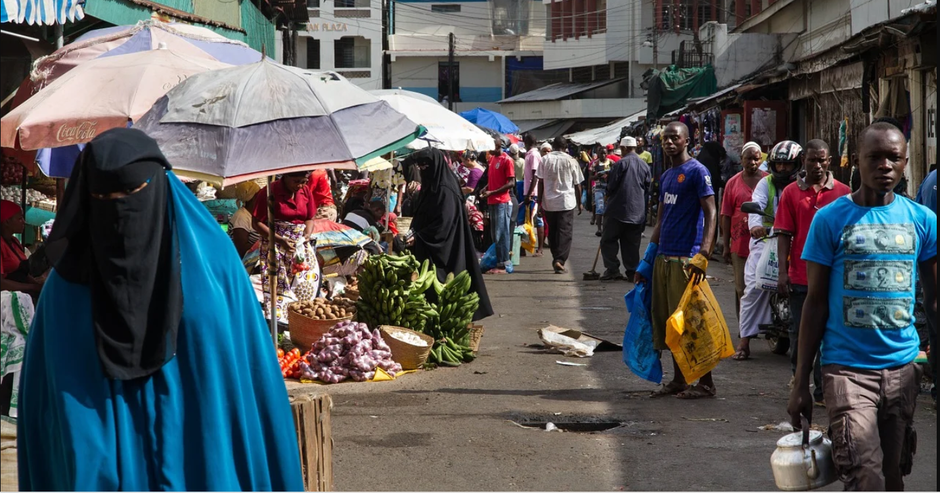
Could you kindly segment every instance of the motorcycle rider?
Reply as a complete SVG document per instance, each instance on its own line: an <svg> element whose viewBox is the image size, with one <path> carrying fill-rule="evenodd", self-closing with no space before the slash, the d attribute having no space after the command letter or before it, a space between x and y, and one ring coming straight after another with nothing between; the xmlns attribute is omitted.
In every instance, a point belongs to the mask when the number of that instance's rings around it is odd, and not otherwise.
<svg viewBox="0 0 940 493"><path fill-rule="evenodd" d="M750 339L759 335L760 325L771 323L771 292L763 290L758 286L757 271L758 263L766 245L765 238L773 226L780 198L785 188L795 181L802 167L802 147L794 141L784 140L775 145L770 152L767 159L770 174L759 181L752 195L752 202L756 202L769 217L753 214L749 215L748 220L751 238L749 255L745 270L745 291L742 298L739 323L740 329L740 340L735 359L740 360L748 359L750 352Z"/></svg>
<svg viewBox="0 0 940 493"><path fill-rule="evenodd" d="M806 264L801 257L812 221L818 211L838 198L852 193L849 187L835 179L829 169L831 157L827 143L819 139L808 141L803 153L803 172L799 173L796 181L785 188L781 197L774 224L778 237L778 252L779 264L778 295L789 299L790 317L791 373L795 375L797 360L800 321L808 290ZM820 363L817 356L814 371L814 402L823 405Z"/></svg>

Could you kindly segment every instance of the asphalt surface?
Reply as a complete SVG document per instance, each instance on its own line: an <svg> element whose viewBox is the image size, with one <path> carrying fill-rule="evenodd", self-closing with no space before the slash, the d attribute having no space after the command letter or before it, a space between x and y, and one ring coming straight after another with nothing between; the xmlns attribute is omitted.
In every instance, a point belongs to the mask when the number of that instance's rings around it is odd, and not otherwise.
<svg viewBox="0 0 940 493"><path fill-rule="evenodd" d="M714 373L718 396L712 399L685 401L672 398L649 399L648 395L656 386L633 375L622 362L620 352L602 352L583 360L542 352L536 330L550 324L580 330L620 343L627 320L623 297L633 286L626 282L582 281L582 273L590 270L598 240L586 214L578 218L568 275L554 275L549 257L524 259L513 275L487 277L487 286L497 314L483 322L486 328L479 358L471 364L406 375L392 382L318 386L288 383L292 394L326 392L333 396L334 488L348 491L449 490L551 491L690 490L775 490L769 459L784 432L758 430L763 426L786 422L787 383L790 377L788 358L772 354L763 340L753 342L750 361L723 360ZM906 480L907 490L937 490L937 413L929 395L920 395L915 423L919 438L913 473ZM710 282L724 309L735 340L737 331L730 266L714 261L709 268ZM520 425L542 423L608 423L615 428L599 432L550 432ZM817 408L815 424L824 426L828 423L823 409ZM672 362L664 354L665 379L671 378ZM559 361L581 363L587 366L562 366ZM825 490L841 490L838 481Z"/></svg>

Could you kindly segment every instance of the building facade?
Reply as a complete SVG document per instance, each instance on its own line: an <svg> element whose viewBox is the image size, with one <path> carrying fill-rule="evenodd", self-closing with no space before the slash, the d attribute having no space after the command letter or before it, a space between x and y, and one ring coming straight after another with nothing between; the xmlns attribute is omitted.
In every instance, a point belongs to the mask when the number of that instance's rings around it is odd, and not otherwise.
<svg viewBox="0 0 940 493"><path fill-rule="evenodd" d="M397 0L392 4L390 45L391 85L420 93L448 103L452 83L455 112L479 107L498 110L497 101L557 81L563 74L543 70L542 49L545 36L545 10L540 0ZM451 33L454 40L454 65L448 63Z"/></svg>
<svg viewBox="0 0 940 493"><path fill-rule="evenodd" d="M297 34L296 41L296 65L304 68L336 71L360 87L369 90L382 88L382 61L383 49L382 0L307 0L309 20Z"/></svg>

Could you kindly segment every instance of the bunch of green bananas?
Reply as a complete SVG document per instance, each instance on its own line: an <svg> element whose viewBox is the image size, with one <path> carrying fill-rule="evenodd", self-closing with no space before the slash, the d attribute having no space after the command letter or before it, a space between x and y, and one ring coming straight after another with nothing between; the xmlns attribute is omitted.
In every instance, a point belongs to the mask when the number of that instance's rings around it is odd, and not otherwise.
<svg viewBox="0 0 940 493"><path fill-rule="evenodd" d="M436 342L429 357L431 363L448 366L459 366L460 362L471 362L475 356L470 348L470 332L469 328L473 316L479 306L479 294L470 292L471 278L465 270L456 276L449 274L444 285L434 279L433 286L438 295L437 313L439 317L430 319L424 332L435 338Z"/></svg>
<svg viewBox="0 0 940 493"><path fill-rule="evenodd" d="M357 302L357 320L370 326L389 325L404 327L423 332L429 318L438 318L439 314L425 299L424 292L431 287L436 279L436 272L426 260L420 265L412 254L399 256L381 255L370 257L366 262L363 270L359 275L360 296Z"/></svg>

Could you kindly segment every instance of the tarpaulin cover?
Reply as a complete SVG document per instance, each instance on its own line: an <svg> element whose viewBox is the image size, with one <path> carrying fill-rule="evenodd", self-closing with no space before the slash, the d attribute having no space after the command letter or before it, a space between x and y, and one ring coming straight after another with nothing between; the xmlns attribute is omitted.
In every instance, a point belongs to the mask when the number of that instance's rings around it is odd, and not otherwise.
<svg viewBox="0 0 940 493"><path fill-rule="evenodd" d="M681 68L671 65L651 79L647 97L648 102L647 119L652 121L683 107L689 99L708 96L717 91L717 81L713 67L709 65L697 68Z"/></svg>

